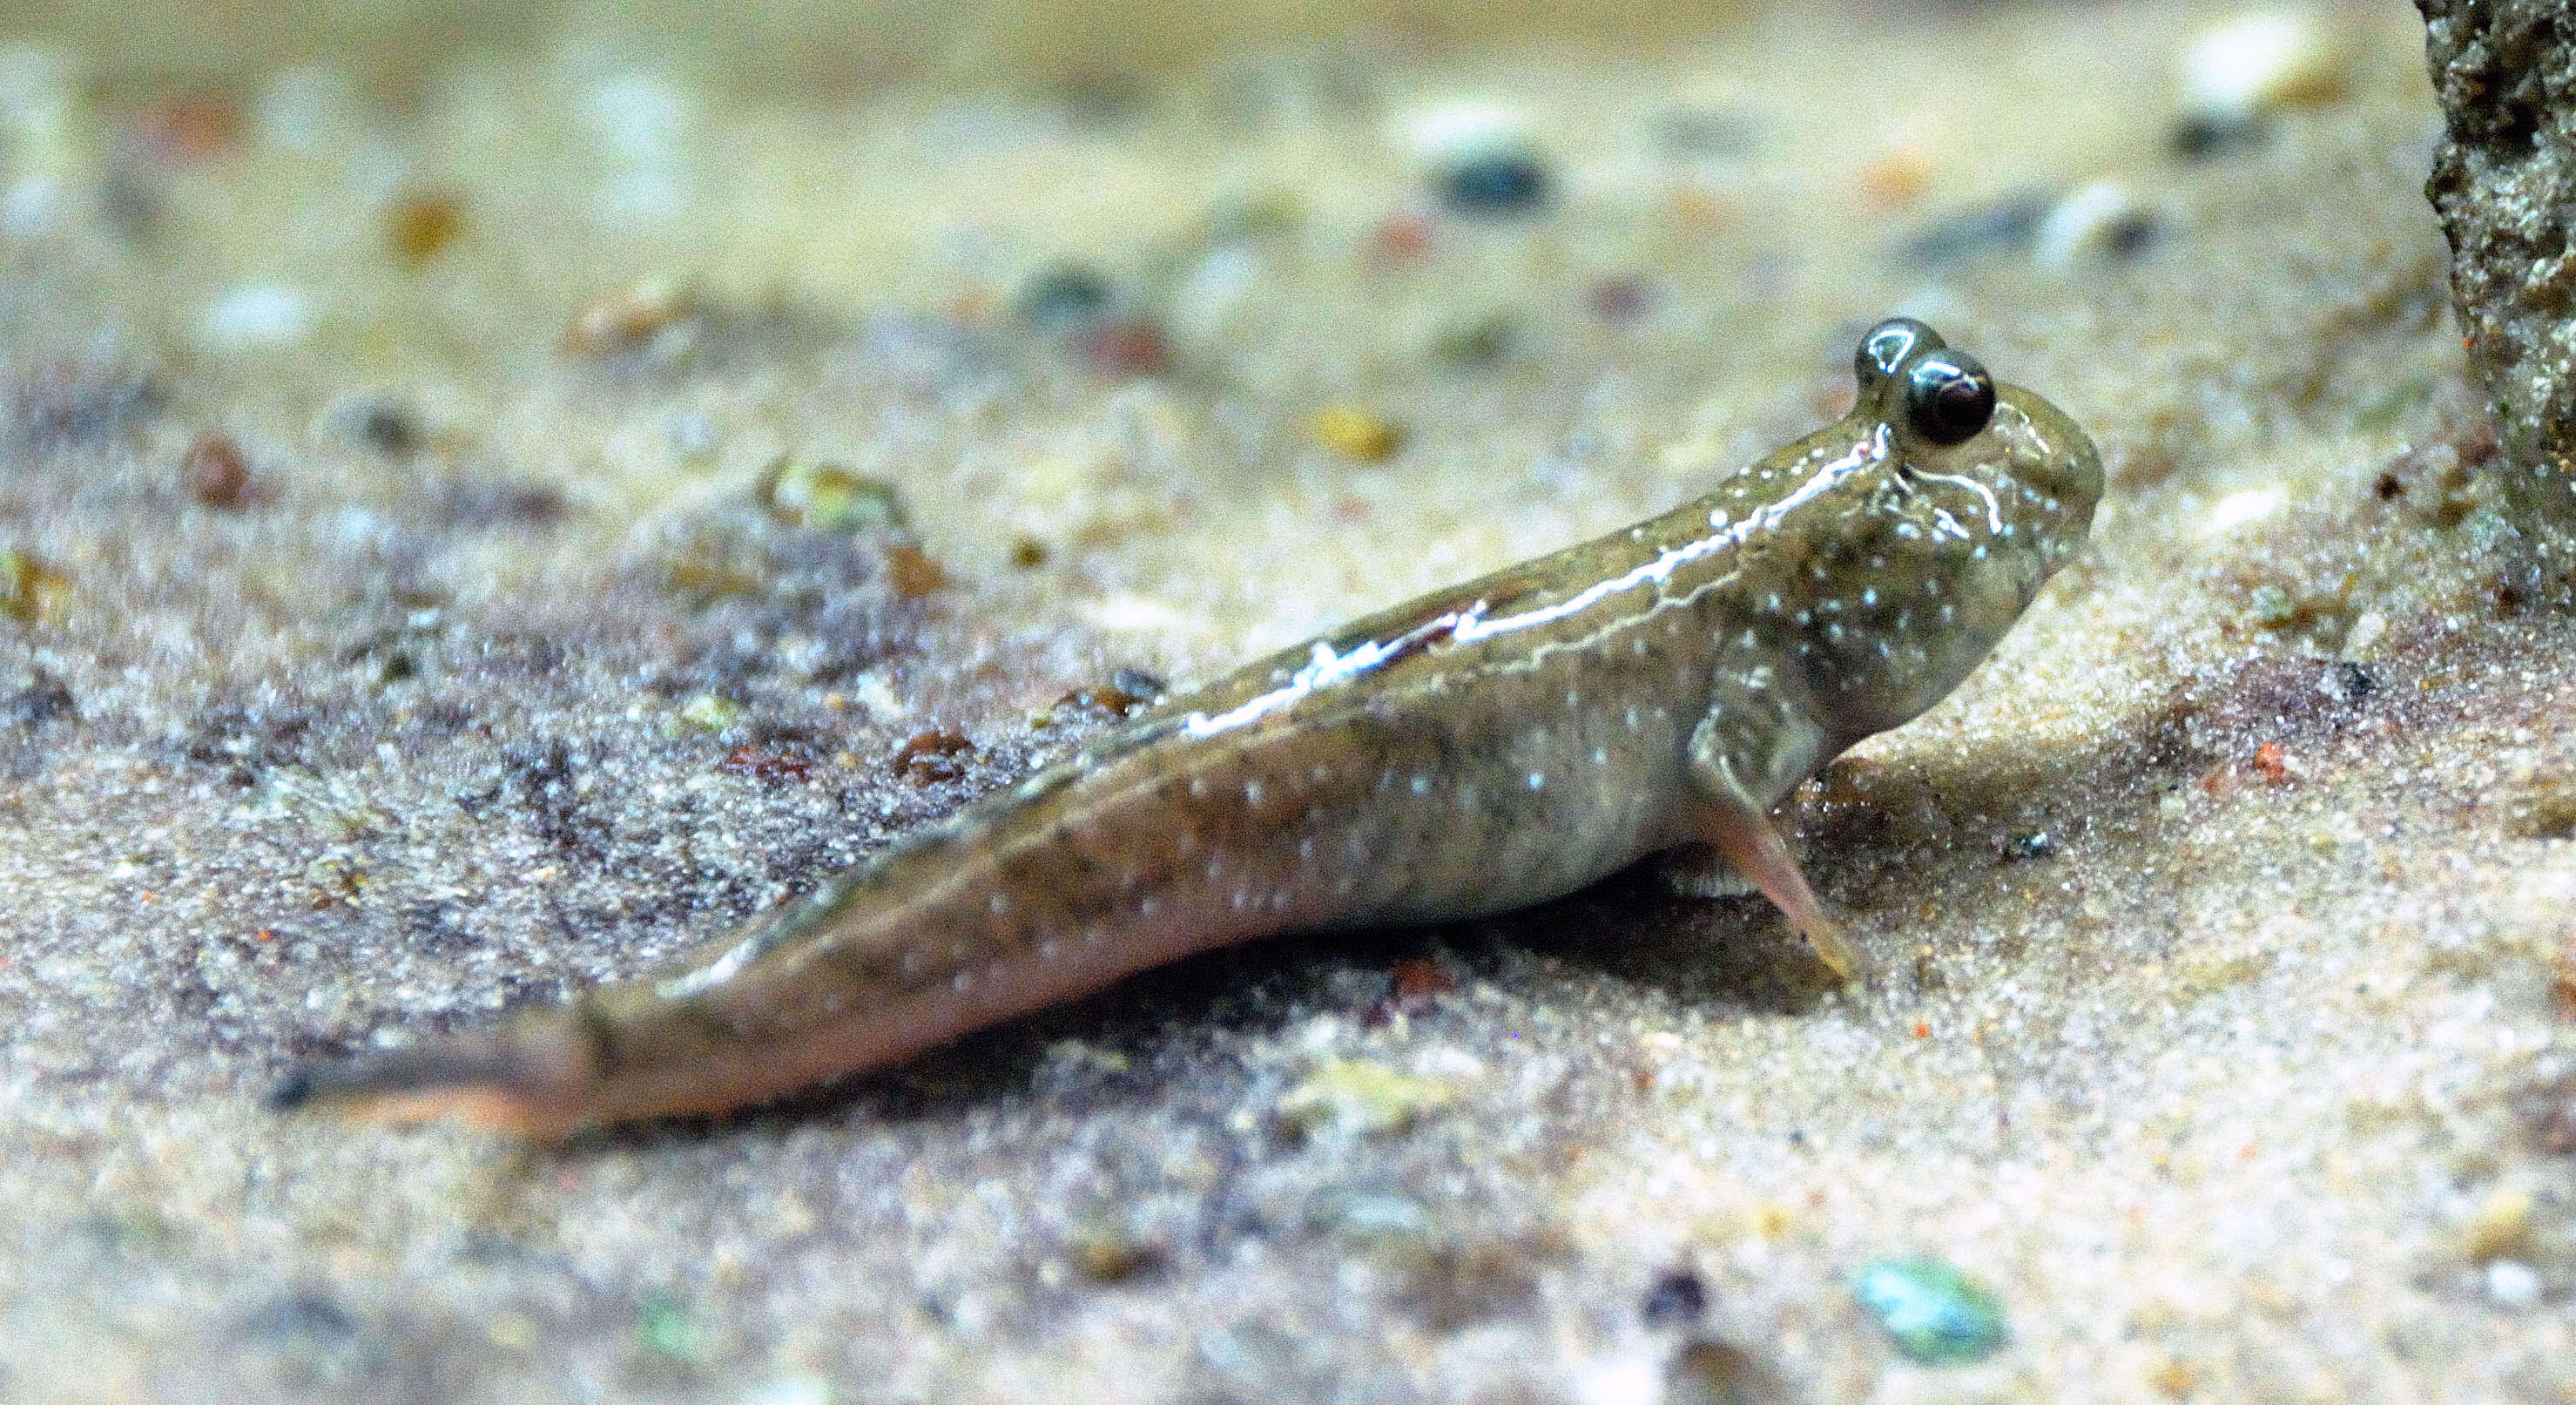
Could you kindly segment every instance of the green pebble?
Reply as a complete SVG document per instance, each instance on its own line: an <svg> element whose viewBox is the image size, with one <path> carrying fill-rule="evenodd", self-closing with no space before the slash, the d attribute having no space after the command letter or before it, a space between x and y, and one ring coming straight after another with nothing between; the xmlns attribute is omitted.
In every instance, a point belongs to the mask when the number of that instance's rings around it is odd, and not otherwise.
<svg viewBox="0 0 2576 1405"><path fill-rule="evenodd" d="M1441 329L1434 338L1433 350L1438 359L1453 366L1472 367L1489 365L1500 360L1511 351L1518 338L1518 327L1508 314L1496 312L1454 323Z"/></svg>
<svg viewBox="0 0 2576 1405"><path fill-rule="evenodd" d="M1878 1318L1905 1355L1926 1365L1963 1364L1983 1360L2009 1340L2002 1303L1990 1289L1963 1274L1945 1260L1929 1257L1878 1260L1863 1267L1853 1278L1853 1291L1860 1304Z"/></svg>
<svg viewBox="0 0 2576 1405"><path fill-rule="evenodd" d="M692 698L677 711L676 718L684 727L709 732L721 732L739 722L747 711L742 705L715 694L701 694Z"/></svg>
<svg viewBox="0 0 2576 1405"><path fill-rule="evenodd" d="M760 496L764 509L781 524L843 534L902 529L908 521L897 490L890 484L829 462L782 458L772 464L761 480Z"/></svg>
<svg viewBox="0 0 2576 1405"><path fill-rule="evenodd" d="M1017 298L1021 318L1042 330L1059 333L1077 331L1108 315L1115 295L1107 280L1094 270L1078 265L1068 264L1052 268L1033 278Z"/></svg>
<svg viewBox="0 0 2576 1405"><path fill-rule="evenodd" d="M22 623L33 623L52 612L52 606L63 590L64 580L30 554L16 549L0 550L0 614Z"/></svg>
<svg viewBox="0 0 2576 1405"><path fill-rule="evenodd" d="M2294 622L2300 613L2299 603L2285 590L2276 586L2265 585L2255 587L2250 593L2249 602L2253 619L2257 625L2267 629L2276 629Z"/></svg>
<svg viewBox="0 0 2576 1405"><path fill-rule="evenodd" d="M1301 1135L1327 1132L1343 1136L1369 1136L1404 1130L1422 1113L1447 1104L1453 1095L1446 1085L1363 1061L1332 1059L1280 1100L1278 1110L1284 1124Z"/></svg>
<svg viewBox="0 0 2576 1405"><path fill-rule="evenodd" d="M648 1352L671 1360L686 1361L695 1358L699 1349L698 1332L684 1306L674 1298L658 1297L649 1300L643 1305L637 1320L637 1342Z"/></svg>

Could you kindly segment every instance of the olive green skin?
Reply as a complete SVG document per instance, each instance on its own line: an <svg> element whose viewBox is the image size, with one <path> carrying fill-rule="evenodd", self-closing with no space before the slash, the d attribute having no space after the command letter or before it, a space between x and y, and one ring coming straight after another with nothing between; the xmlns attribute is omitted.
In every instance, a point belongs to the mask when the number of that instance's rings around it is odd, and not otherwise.
<svg viewBox="0 0 2576 1405"><path fill-rule="evenodd" d="M1764 815L1796 785L1854 742L1907 721L1953 690L2082 544L2104 483L2094 445L2063 413L2029 390L1992 384L1927 329L1898 319L1875 328L1858 353L1859 392L1851 412L1660 517L1381 612L1162 702L1053 766L831 878L669 974L595 991L488 1035L299 1073L282 1101L337 1101L397 1115L457 1112L535 1132L739 1106L877 1065L1193 952L1276 933L1464 918L1520 907L1574 890L1650 854L1699 838L1735 857L1815 937L1822 921ZM1992 412L1959 443L1927 419L1921 377L1973 412L1990 393Z"/></svg>

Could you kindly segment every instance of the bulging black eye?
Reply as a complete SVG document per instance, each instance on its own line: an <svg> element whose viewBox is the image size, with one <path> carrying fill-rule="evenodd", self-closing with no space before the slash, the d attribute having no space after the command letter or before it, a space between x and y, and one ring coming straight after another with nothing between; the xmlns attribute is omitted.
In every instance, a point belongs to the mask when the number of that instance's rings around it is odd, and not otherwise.
<svg viewBox="0 0 2576 1405"><path fill-rule="evenodd" d="M1895 373L1904 360L1918 351L1941 348L1946 345L1938 332L1919 320L1900 316L1885 319L1871 328L1864 336L1855 355L1855 374L1864 387Z"/></svg>
<svg viewBox="0 0 2576 1405"><path fill-rule="evenodd" d="M1960 353L1941 349L1921 356L1906 373L1905 410L1910 426L1924 438L1941 445L1959 444L1981 432L1991 419L1996 400L1992 378L1976 360Z"/></svg>

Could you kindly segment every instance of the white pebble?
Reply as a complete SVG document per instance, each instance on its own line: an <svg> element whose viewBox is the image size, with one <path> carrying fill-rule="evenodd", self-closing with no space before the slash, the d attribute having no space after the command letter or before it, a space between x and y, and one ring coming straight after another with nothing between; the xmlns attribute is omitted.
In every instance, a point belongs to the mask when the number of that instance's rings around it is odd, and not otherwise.
<svg viewBox="0 0 2576 1405"><path fill-rule="evenodd" d="M6 170L9 182L0 192L0 227L13 236L34 237L61 226L73 215L75 198L91 179L91 139L73 68L51 50L16 44L0 46L0 170Z"/></svg>
<svg viewBox="0 0 2576 1405"><path fill-rule="evenodd" d="M2045 217L2034 239L2034 258L2041 267L2057 270L2069 269L2081 262L2118 250L2122 244L2138 240L2150 226L2150 216L2128 188L2105 180L2083 186L2057 203Z"/></svg>
<svg viewBox="0 0 2576 1405"><path fill-rule="evenodd" d="M829 1383L818 1376L789 1375L769 1379L746 1387L736 1398L740 1405L830 1405L832 1394Z"/></svg>
<svg viewBox="0 0 2576 1405"><path fill-rule="evenodd" d="M1187 617L1168 604L1148 597L1121 592L1092 604L1087 612L1095 623L1106 629L1164 632L1182 629L1190 623Z"/></svg>
<svg viewBox="0 0 2576 1405"><path fill-rule="evenodd" d="M2289 107L2326 101L2340 93L2343 84L2344 54L2311 16L2292 12L2255 11L2238 15L2202 33L2183 56L2181 77L2186 107L2193 115L2222 120L2240 120Z"/></svg>
<svg viewBox="0 0 2576 1405"><path fill-rule="evenodd" d="M200 334L207 344L218 349L237 350L292 344L304 340L312 330L313 315L310 298L298 288L281 285L253 285L235 289L207 308L200 321Z"/></svg>
<svg viewBox="0 0 2576 1405"><path fill-rule="evenodd" d="M1173 299L1168 325L1174 336L1189 346L1213 347L1220 345L1262 285L1262 261L1254 252L1239 245L1227 245L1208 254L1182 282Z"/></svg>
<svg viewBox="0 0 2576 1405"><path fill-rule="evenodd" d="M2516 1261L2500 1259L2489 1264L2486 1273L2486 1290L2490 1299L2500 1306L2513 1309L2525 1309L2537 1304L2542 1294L2543 1284L2541 1277L2532 1267Z"/></svg>
<svg viewBox="0 0 2576 1405"><path fill-rule="evenodd" d="M702 459L711 456L720 445L721 434L713 419L701 411L685 410L673 414L665 423L672 450L683 458Z"/></svg>
<svg viewBox="0 0 2576 1405"><path fill-rule="evenodd" d="M1404 114L1397 126L1398 139L1405 150L1417 160L1432 165L1498 152L1527 149L1531 139L1527 121L1514 109L1491 102L1463 101L1436 105Z"/></svg>
<svg viewBox="0 0 2576 1405"><path fill-rule="evenodd" d="M1574 1398L1583 1405L1657 1405L1665 1396L1661 1374L1651 1360L1641 1355L1612 1358L1592 1363L1581 1372L1574 1383Z"/></svg>
<svg viewBox="0 0 2576 1405"><path fill-rule="evenodd" d="M2220 533L2270 516L2281 505L2282 495L2278 489L2257 489L2234 493L2219 501L2210 514L2206 527L2212 533Z"/></svg>
<svg viewBox="0 0 2576 1405"><path fill-rule="evenodd" d="M1473 1079L1482 1077L1485 1071L1485 1064L1473 1055L1454 1046L1442 1045L1427 1051L1419 1061L1417 1067L1423 1075L1436 1078Z"/></svg>

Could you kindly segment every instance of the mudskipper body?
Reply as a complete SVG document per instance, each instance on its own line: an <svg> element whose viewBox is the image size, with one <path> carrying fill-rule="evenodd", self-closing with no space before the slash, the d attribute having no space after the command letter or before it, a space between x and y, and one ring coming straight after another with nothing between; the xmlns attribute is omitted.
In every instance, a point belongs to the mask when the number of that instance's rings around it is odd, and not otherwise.
<svg viewBox="0 0 2576 1405"><path fill-rule="evenodd" d="M1854 409L1668 514L1369 617L1156 705L1058 763L830 878L678 968L523 1015L489 1033L299 1070L275 1097L408 1117L452 1112L540 1134L662 1115L723 1111L870 1068L1194 952L1277 933L1462 919L1558 897L1657 851L1699 842L1725 855L1844 977L1859 959L1824 913L1768 815L1792 789L1856 741L1906 722L1948 694L2083 543L2104 479L2093 444L2039 395L2001 383L1923 324L1900 317L1871 328L1857 349Z"/></svg>

